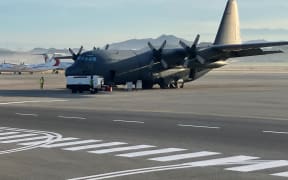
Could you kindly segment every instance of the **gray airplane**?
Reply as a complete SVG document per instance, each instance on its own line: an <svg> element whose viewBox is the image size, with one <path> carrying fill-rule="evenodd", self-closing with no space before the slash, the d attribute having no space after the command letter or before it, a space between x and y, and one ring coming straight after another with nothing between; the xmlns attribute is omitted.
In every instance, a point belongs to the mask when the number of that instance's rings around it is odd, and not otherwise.
<svg viewBox="0 0 288 180"><path fill-rule="evenodd" d="M98 75L103 76L105 80L105 84L112 85L120 85L129 82L135 82L142 79L143 89L151 89L155 84L159 84L161 88L175 88L180 83L180 87L184 87L184 83L196 80L210 71L215 68L219 68L227 64L227 59L232 58L280 53L283 51L265 51L260 48L287 45L288 41L260 43L251 43L243 44L240 35L240 27L237 0L228 0L226 7L217 35L213 44L206 47L198 47L200 36L199 34L191 47L183 42L179 42L183 48L165 49L166 41L159 48L155 48L150 42L148 45L151 50L143 51L124 50L126 51L104 49L104 50L94 48L93 50L82 53L83 46L76 55L70 48L71 58L75 61L73 65L66 70L65 76L86 75Z"/></svg>

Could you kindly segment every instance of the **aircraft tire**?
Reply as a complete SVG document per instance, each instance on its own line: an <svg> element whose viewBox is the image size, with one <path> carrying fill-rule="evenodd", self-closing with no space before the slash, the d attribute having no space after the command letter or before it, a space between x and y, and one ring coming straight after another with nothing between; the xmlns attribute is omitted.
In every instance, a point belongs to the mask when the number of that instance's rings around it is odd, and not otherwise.
<svg viewBox="0 0 288 180"><path fill-rule="evenodd" d="M145 89L153 89L154 83L151 81L142 81L142 88Z"/></svg>

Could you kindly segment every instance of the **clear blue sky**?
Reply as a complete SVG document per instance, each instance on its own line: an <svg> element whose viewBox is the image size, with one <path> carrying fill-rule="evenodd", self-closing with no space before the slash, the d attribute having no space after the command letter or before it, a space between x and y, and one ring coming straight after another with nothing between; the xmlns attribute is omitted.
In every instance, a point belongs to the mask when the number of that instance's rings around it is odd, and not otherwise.
<svg viewBox="0 0 288 180"><path fill-rule="evenodd" d="M108 43L125 40L132 38L138 38L157 37L163 34L171 34L192 40L197 33L202 34L201 41L213 41L220 20L227 0L145 0L141 1L137 0L0 0L0 20L1 24L0 37L0 48L21 49L25 50L35 47L54 47L58 48L69 47L77 47L83 44L87 49L91 46L101 46ZM279 40L288 40L288 0L238 0L241 21L242 35L243 40L256 39Z"/></svg>

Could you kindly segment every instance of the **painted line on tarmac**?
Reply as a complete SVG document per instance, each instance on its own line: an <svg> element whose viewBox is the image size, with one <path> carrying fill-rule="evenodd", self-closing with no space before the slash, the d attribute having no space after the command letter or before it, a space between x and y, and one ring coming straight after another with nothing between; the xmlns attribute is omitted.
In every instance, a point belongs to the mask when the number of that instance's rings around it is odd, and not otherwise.
<svg viewBox="0 0 288 180"><path fill-rule="evenodd" d="M218 127L204 126L192 125L178 124L179 127L187 127L200 128L213 129L219 129L222 127Z"/></svg>
<svg viewBox="0 0 288 180"><path fill-rule="evenodd" d="M37 114L31 114L19 113L15 113L16 115L23 116L32 116L37 117L39 115Z"/></svg>
<svg viewBox="0 0 288 180"><path fill-rule="evenodd" d="M62 116L57 116L58 118L69 119L79 119L84 120L88 118L82 117L76 117Z"/></svg>
<svg viewBox="0 0 288 180"><path fill-rule="evenodd" d="M209 113L210 112L205 113L193 112L194 111L189 112L185 112L177 111L174 112L162 110L155 110L151 109L147 110L138 110L130 109L128 110L121 110L120 112L128 112L147 113L156 113L175 114L183 114L187 115L206 116L213 116L227 118L233 118L238 117L236 118L251 119L270 120L276 120L283 121L287 121L288 119L284 117L276 117L270 116L272 117L266 116L257 116L252 115L250 116L240 115L234 114L236 115L231 114L223 115L225 114ZM116 110L112 108L107 107L103 108L102 107L98 107L97 110L106 111L111 111L118 112L120 111Z"/></svg>
<svg viewBox="0 0 288 180"><path fill-rule="evenodd" d="M271 175L275 176L284 177L288 177L288 170L287 172L283 172L274 174Z"/></svg>
<svg viewBox="0 0 288 180"><path fill-rule="evenodd" d="M6 105L19 104L34 103L44 103L59 102L66 102L69 100L62 100L58 99L60 100L48 100L44 101L46 100L41 101L43 100L39 101L41 100L26 101L20 101L8 102L0 103L0 105Z"/></svg>
<svg viewBox="0 0 288 180"><path fill-rule="evenodd" d="M38 148L43 145L47 145L54 142L54 141L58 140L62 138L62 135L57 133L44 131L40 131L32 130L22 129L6 127L0 127L1 130L8 131L13 131L16 133L28 133L37 134L41 136L43 136L43 135L47 137L46 139L37 144L35 144L23 147L6 150L0 151L0 155L3 154L7 154L24 151L33 149Z"/></svg>
<svg viewBox="0 0 288 180"><path fill-rule="evenodd" d="M70 179L67 180L95 180L108 179L118 177L122 177L131 175L149 173L154 172L158 172L172 170L183 169L197 167L222 166L221 165L244 163L243 162L251 160L258 159L258 157L247 156L243 156L242 155L238 156L235 156L223 158L209 160L199 161L188 163L172 165L165 166L161 166L146 168L136 169L121 171L102 174L89 176Z"/></svg>
<svg viewBox="0 0 288 180"><path fill-rule="evenodd" d="M272 131L261 131L264 133L278 134L288 134L288 132Z"/></svg>
<svg viewBox="0 0 288 180"><path fill-rule="evenodd" d="M143 124L146 122L138 121L134 121L120 120L113 120L113 122L117 122L128 123L134 123Z"/></svg>

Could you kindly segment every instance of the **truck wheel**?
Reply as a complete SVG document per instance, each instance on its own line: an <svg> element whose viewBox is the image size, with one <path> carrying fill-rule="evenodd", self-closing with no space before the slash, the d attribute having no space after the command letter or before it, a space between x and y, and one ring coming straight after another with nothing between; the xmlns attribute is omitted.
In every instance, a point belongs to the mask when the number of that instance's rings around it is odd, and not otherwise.
<svg viewBox="0 0 288 180"><path fill-rule="evenodd" d="M95 94L95 90L93 89L91 89L90 92L91 94Z"/></svg>

